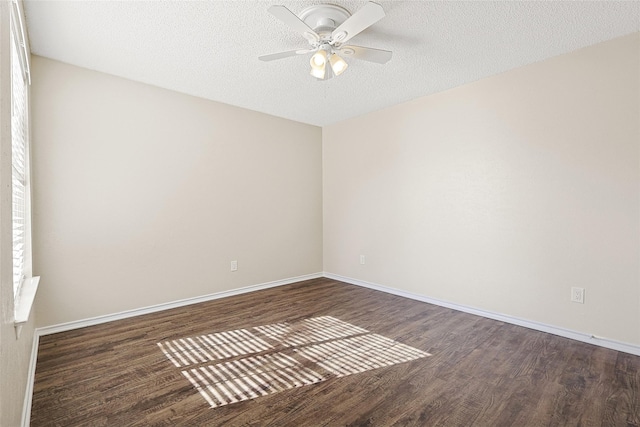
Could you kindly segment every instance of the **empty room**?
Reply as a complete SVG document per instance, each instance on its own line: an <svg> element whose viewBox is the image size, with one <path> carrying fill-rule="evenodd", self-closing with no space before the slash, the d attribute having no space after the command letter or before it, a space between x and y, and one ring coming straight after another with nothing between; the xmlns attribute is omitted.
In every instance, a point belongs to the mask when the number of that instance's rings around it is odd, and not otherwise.
<svg viewBox="0 0 640 427"><path fill-rule="evenodd" d="M193 1L104 1L2 0L0 14L0 426L640 426L640 2L311 0Z"/></svg>

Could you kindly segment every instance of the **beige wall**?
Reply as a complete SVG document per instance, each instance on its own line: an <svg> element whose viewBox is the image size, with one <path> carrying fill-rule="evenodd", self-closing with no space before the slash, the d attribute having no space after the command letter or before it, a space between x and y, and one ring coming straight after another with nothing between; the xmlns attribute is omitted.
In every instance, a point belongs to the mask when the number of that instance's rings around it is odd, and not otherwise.
<svg viewBox="0 0 640 427"><path fill-rule="evenodd" d="M11 196L11 80L9 21L9 12L10 2L0 1L0 166L0 426L20 426L26 387L28 379L28 371L34 333L34 315L23 327L19 338L16 337L14 326L14 302L12 276L12 229Z"/></svg>
<svg viewBox="0 0 640 427"><path fill-rule="evenodd" d="M636 344L640 343L640 241L639 147L640 133L639 40L638 33L322 129L324 168L321 172L321 129L155 88L38 57L34 57L34 270L44 278L37 299L38 325L45 326L321 271L326 271L457 303ZM569 303L570 286L586 287L586 305ZM239 272L228 272L231 259L239 260ZM359 254L367 255L367 265L358 264ZM321 191L321 173L324 177L324 206ZM321 221L324 208L324 246Z"/></svg>
<svg viewBox="0 0 640 427"><path fill-rule="evenodd" d="M640 35L634 34L492 77L468 85L323 128L324 212L324 271L422 295L633 344L640 344L640 85ZM569 302L571 286L587 288L585 305ZM366 255L366 265L359 265L359 254Z"/></svg>
<svg viewBox="0 0 640 427"><path fill-rule="evenodd" d="M33 79L34 271L43 277L36 301L39 327L73 321L322 271L322 231L321 128L315 127L168 91L38 57L33 57ZM238 260L238 272L230 272L230 260Z"/></svg>

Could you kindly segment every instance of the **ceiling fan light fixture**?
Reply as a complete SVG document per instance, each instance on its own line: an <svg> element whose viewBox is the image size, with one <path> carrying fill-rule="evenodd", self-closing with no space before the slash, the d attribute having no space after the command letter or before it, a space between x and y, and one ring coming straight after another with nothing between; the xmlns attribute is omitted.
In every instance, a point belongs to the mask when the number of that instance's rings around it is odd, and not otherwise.
<svg viewBox="0 0 640 427"><path fill-rule="evenodd" d="M325 47L321 47L318 51L313 54L310 60L311 69L310 74L315 77L319 79L324 79L326 75L326 67L328 56L329 56L328 51Z"/></svg>
<svg viewBox="0 0 640 427"><path fill-rule="evenodd" d="M338 54L334 53L329 59L332 70L335 75L338 76L344 72L347 69L348 65Z"/></svg>
<svg viewBox="0 0 640 427"><path fill-rule="evenodd" d="M310 62L312 68L320 68L324 69L327 59L327 54L326 50L322 49L320 49L311 57Z"/></svg>
<svg viewBox="0 0 640 427"><path fill-rule="evenodd" d="M310 73L312 76L318 79L323 80L325 77L325 68L324 66L320 68L316 68L312 66Z"/></svg>

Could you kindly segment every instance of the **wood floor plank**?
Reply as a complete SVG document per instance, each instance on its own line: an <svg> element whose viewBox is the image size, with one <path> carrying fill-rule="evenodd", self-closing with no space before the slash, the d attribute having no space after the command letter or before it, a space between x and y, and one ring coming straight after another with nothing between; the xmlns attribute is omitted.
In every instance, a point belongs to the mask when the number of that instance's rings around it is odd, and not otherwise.
<svg viewBox="0 0 640 427"><path fill-rule="evenodd" d="M610 350L508 324L323 278L41 337L39 346L31 418L31 426L338 426L514 426L640 426L640 357ZM262 330L254 327L287 323L287 333L279 337L260 336L273 348L258 350L237 340L239 354L209 362L202 348L188 351L186 343L206 343L195 339L226 331L244 330L260 335ZM252 356L264 357L280 353L319 375L323 381L288 389L286 372L273 371L268 390L256 379L241 377ZM325 315L367 330L344 336L305 322ZM340 377L304 356L305 351L336 351L336 361L348 375ZM163 352L158 343L177 342L186 345L179 353L189 365L177 366ZM234 394L238 402L212 408L203 396L217 392ZM208 383L202 395L181 371L194 368ZM398 353L388 350L363 353L379 336L388 338ZM238 363L218 371L233 378L226 389L215 374L217 363ZM400 355L410 347L430 355L406 361ZM302 337L319 341L291 345ZM305 378L299 369L288 372Z"/></svg>

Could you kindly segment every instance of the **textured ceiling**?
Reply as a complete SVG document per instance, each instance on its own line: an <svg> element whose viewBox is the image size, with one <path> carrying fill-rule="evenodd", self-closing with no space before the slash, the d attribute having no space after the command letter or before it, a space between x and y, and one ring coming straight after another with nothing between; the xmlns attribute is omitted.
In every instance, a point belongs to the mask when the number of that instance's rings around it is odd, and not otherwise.
<svg viewBox="0 0 640 427"><path fill-rule="evenodd" d="M470 82L488 76L640 30L640 2L580 2L576 1L498 2L379 1L387 16L351 40L353 44L393 51L393 59L384 65L348 59L350 67L342 76L326 81L317 81L309 75L308 56L295 56L272 62L258 61L258 55L305 47L307 42L266 11L271 4L283 4L297 14L308 6L323 1L72 1L26 0L25 11L32 53L64 62L169 89L306 123L322 126ZM363 0L330 1L354 12L367 2Z"/></svg>

